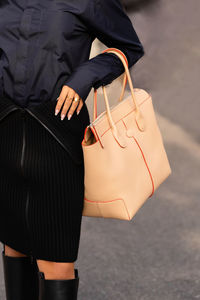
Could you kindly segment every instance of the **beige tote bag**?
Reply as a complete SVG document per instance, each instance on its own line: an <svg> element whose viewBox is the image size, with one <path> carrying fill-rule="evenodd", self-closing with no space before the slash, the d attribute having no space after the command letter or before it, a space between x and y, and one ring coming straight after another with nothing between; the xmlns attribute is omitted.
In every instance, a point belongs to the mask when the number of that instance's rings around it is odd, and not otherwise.
<svg viewBox="0 0 200 300"><path fill-rule="evenodd" d="M85 174L84 182L85 186L83 216L94 217L100 217L127 220L131 220L136 213L148 198L152 196L161 183L171 174L171 170L159 128L157 122L152 102L152 96L142 89L134 89L127 64L127 59L123 52L116 48L108 48L102 52L108 52L116 54L123 63L125 70L122 92L119 99L119 103L114 106L110 107L105 87L102 85L106 110L96 117L97 105L97 90L95 90L94 97L94 106L93 121L86 127L82 144L84 158ZM122 101L127 80L128 79L131 92L129 96Z"/></svg>

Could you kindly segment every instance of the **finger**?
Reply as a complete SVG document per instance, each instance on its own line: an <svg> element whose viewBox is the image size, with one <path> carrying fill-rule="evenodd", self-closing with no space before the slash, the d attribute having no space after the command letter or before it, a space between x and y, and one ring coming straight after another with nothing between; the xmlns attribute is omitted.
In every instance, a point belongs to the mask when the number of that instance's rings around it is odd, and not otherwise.
<svg viewBox="0 0 200 300"><path fill-rule="evenodd" d="M73 100L77 99L77 101L73 101L69 111L68 114L68 119L69 121L71 117L76 109L78 105L80 100L79 101L80 98L78 94L76 92L74 95L74 99Z"/></svg>
<svg viewBox="0 0 200 300"><path fill-rule="evenodd" d="M82 98L79 98L79 103L76 110L77 111L77 115L78 115L80 111L83 106L84 103L83 102Z"/></svg>
<svg viewBox="0 0 200 300"><path fill-rule="evenodd" d="M57 99L57 103L55 109L55 114L56 116L59 112L69 92L70 88L67 86L63 86L60 94L58 98Z"/></svg>
<svg viewBox="0 0 200 300"><path fill-rule="evenodd" d="M62 109L61 116L61 120L63 120L64 119L69 108L72 103L75 93L76 92L72 89L69 90L71 91L69 91L67 96L65 100L65 102Z"/></svg>

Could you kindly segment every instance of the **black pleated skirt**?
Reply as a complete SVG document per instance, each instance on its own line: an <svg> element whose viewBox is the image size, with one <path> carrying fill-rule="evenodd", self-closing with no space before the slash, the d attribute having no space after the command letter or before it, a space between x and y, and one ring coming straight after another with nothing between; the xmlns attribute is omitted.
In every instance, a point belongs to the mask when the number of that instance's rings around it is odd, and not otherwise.
<svg viewBox="0 0 200 300"><path fill-rule="evenodd" d="M18 251L28 255L32 255L34 258L58 262L73 262L77 259L80 239L82 213L84 201L84 163L76 164L66 151L50 133L50 132L25 110L15 110L6 116L0 123L0 241L5 244Z"/></svg>

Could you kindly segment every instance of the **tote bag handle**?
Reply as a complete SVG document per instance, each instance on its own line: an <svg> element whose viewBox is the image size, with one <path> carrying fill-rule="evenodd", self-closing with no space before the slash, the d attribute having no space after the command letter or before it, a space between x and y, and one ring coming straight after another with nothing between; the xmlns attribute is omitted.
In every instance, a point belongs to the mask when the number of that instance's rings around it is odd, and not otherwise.
<svg viewBox="0 0 200 300"><path fill-rule="evenodd" d="M93 122L97 117L97 89L94 88L94 92L93 105ZM127 76L125 71L124 74L124 75L122 87L122 91L120 97L119 96L118 102L122 101L123 97L124 97L125 89L127 82ZM122 51L116 48L109 48L102 51L102 53L109 52L109 49L115 49L120 52L123 56L126 62L126 63L128 67L128 61L126 57Z"/></svg>
<svg viewBox="0 0 200 300"><path fill-rule="evenodd" d="M104 52L108 52L116 54L121 60L123 64L125 69L125 73L128 80L131 92L132 99L135 106L135 120L139 130L144 132L145 128L145 121L143 116L141 112L135 96L134 90L131 77L129 71L127 63L127 59L123 58L126 57L122 51L116 48L109 48ZM123 146L124 142L119 135L115 124L112 118L109 103L105 86L102 86L106 108L108 121L110 125L113 135L118 142ZM95 120L95 116L96 112L95 110L97 105L96 100L97 97L93 97L95 101L93 103L95 102L93 114L93 121ZM124 93L123 89L121 93Z"/></svg>

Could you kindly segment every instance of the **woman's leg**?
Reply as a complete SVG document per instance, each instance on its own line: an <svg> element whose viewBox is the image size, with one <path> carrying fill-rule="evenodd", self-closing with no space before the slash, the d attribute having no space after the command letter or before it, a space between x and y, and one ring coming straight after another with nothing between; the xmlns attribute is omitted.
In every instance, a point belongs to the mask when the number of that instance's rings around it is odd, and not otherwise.
<svg viewBox="0 0 200 300"><path fill-rule="evenodd" d="M6 298L8 300L37 300L39 295L38 271L38 267L36 262L31 260L31 257L24 254L4 244L4 248L2 252L3 265L5 286Z"/></svg>
<svg viewBox="0 0 200 300"><path fill-rule="evenodd" d="M62 300L77 300L78 295L79 279L78 269L74 269L74 262L57 262L41 260L36 260L38 265L39 270L38 274L39 278L39 300L53 300L57 299Z"/></svg>
<svg viewBox="0 0 200 300"><path fill-rule="evenodd" d="M19 252L12 248L6 245L4 245L5 249L4 247L5 251L5 255L15 257L21 257L28 256L24 254L20 252Z"/></svg>
<svg viewBox="0 0 200 300"><path fill-rule="evenodd" d="M41 273L42 272L43 272L45 276L45 279L71 279L75 278L74 269L74 262L69 262L64 263L48 261L44 260L37 260L38 267Z"/></svg>

